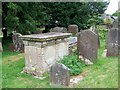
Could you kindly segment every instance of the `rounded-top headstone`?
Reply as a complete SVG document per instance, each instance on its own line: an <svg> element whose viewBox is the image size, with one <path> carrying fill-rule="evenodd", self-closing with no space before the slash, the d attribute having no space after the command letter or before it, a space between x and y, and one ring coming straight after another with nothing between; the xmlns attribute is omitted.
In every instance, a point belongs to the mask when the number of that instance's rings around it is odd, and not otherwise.
<svg viewBox="0 0 120 90"><path fill-rule="evenodd" d="M93 62L95 60L97 60L98 48L98 36L95 32L88 30L83 30L85 31L81 31L78 35L78 40L77 38L78 42L78 45L77 43L78 47L78 50L79 56L82 56L87 59Z"/></svg>
<svg viewBox="0 0 120 90"><path fill-rule="evenodd" d="M76 25L69 25L68 28L68 32L73 34L74 36L77 32L78 34L78 26Z"/></svg>
<svg viewBox="0 0 120 90"><path fill-rule="evenodd" d="M50 80L52 85L63 86L68 86L69 85L70 77L68 69L64 64L55 63L51 68L50 71Z"/></svg>

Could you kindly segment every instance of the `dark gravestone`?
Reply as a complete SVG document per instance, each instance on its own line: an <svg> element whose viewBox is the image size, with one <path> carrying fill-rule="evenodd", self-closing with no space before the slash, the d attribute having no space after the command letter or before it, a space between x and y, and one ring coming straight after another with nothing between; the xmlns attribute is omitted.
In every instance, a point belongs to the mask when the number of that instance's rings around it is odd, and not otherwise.
<svg viewBox="0 0 120 90"><path fill-rule="evenodd" d="M20 38L18 37L23 35L20 35L22 34L16 33L14 34L13 34L12 38L15 50L15 51L22 52L24 51L24 47L23 40Z"/></svg>
<svg viewBox="0 0 120 90"><path fill-rule="evenodd" d="M98 47L98 36L95 32L87 30L83 30L85 31L81 31L78 35L78 40L77 38L78 42L78 45L77 43L78 47L78 50L79 56L83 56L83 58L90 59L88 60L92 61L97 59Z"/></svg>
<svg viewBox="0 0 120 90"><path fill-rule="evenodd" d="M55 28L51 28L50 31L51 32L58 32L67 33L67 29L64 27L53 27Z"/></svg>
<svg viewBox="0 0 120 90"><path fill-rule="evenodd" d="M73 34L74 36L77 32L78 34L78 26L76 25L69 25L68 28L68 32Z"/></svg>
<svg viewBox="0 0 120 90"><path fill-rule="evenodd" d="M52 85L63 86L68 86L69 85L70 77L68 69L65 65L56 63L56 64L53 65L50 70L50 80Z"/></svg>
<svg viewBox="0 0 120 90"><path fill-rule="evenodd" d="M119 30L116 28L112 28L108 31L107 40L107 49L106 47L107 51L107 56L118 56L120 47L119 48L120 42L120 38L119 40L120 36L120 30Z"/></svg>

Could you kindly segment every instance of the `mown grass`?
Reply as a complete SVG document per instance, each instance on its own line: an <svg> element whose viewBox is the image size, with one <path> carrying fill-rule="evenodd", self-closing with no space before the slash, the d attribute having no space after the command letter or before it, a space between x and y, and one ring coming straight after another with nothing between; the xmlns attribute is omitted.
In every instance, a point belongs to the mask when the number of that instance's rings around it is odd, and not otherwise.
<svg viewBox="0 0 120 90"><path fill-rule="evenodd" d="M49 76L48 74L44 75L46 76L46 78L42 80L35 78L29 74L21 73L23 69L24 65L24 53L18 53L9 51L8 46L11 41L8 38L6 42L5 40L3 44L4 49L2 57L2 87L5 88L51 88L49 80ZM101 46L98 55L98 62L95 63L95 64L85 67L82 68L82 73L85 73L84 77L85 78L73 87L77 88L117 88L118 86L118 58L116 57L102 58L102 56L101 56L104 49L105 43L105 41L101 40Z"/></svg>
<svg viewBox="0 0 120 90"><path fill-rule="evenodd" d="M102 55L103 51L105 48L105 41L103 40L101 40L101 46L98 53L98 61L94 64L90 66L86 67L85 67L83 71L85 71L87 74L82 81L81 81L74 87L85 88L118 88L118 57L111 57L103 58Z"/></svg>
<svg viewBox="0 0 120 90"><path fill-rule="evenodd" d="M10 40L7 40L6 43L4 43L3 47L4 49L2 57L2 80L3 78L2 83L2 87L5 88L45 88L50 87L49 83L49 79L48 77L50 76L46 75L46 78L43 80L38 79L28 74L22 73L21 73L23 69L24 65L24 54L22 53L13 52L9 51L9 48L8 48Z"/></svg>

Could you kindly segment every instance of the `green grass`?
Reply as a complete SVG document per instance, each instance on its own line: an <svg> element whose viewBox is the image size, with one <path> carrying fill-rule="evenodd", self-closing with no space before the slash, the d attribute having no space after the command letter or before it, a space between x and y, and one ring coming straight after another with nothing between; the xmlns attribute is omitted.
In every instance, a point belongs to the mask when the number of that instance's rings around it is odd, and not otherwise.
<svg viewBox="0 0 120 90"><path fill-rule="evenodd" d="M87 74L82 81L81 81L74 87L85 88L118 88L118 57L111 57L103 58L102 55L104 49L105 43L104 41L101 41L101 45L100 49L98 53L98 61L94 64L90 66L86 67L85 67L83 71L87 73Z"/></svg>
<svg viewBox="0 0 120 90"><path fill-rule="evenodd" d="M24 54L22 53L10 52L8 48L8 46L11 41L7 40L3 45L4 51L3 50L2 61L2 87L5 88L51 88L51 86L49 84L49 76L48 74L44 75L46 76L46 78L42 80L35 78L29 74L21 73L23 69L24 65ZM98 62L95 63L95 64L85 67L83 67L82 74L84 74L84 76L83 80L79 82L79 83L74 86L77 88L117 88L118 86L118 58L116 57L102 58L102 56L101 56L104 49L105 43L102 39L101 43L101 47L98 54Z"/></svg>
<svg viewBox="0 0 120 90"><path fill-rule="evenodd" d="M21 73L23 69L24 65L24 54L22 53L10 52L8 48L9 43L7 43L2 47L4 47L4 51L2 57L2 80L3 78L2 83L2 87L5 88L43 88L50 87L49 82L49 77L50 76L46 75L46 78L43 80L38 79L33 77L34 76L28 75L30 74ZM6 42L12 42L8 40L7 40Z"/></svg>

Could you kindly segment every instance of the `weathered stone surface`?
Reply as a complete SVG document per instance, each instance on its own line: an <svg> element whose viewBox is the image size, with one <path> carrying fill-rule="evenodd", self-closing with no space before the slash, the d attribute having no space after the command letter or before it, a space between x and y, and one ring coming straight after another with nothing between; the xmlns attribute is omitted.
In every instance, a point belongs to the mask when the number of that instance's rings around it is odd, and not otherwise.
<svg viewBox="0 0 120 90"><path fill-rule="evenodd" d="M107 49L105 49L102 54L102 57L105 58L107 57Z"/></svg>
<svg viewBox="0 0 120 90"><path fill-rule="evenodd" d="M72 55L74 54L75 50L77 50L77 37L70 37L68 38L69 48L69 54Z"/></svg>
<svg viewBox="0 0 120 90"><path fill-rule="evenodd" d="M65 65L56 63L51 67L50 72L50 81L52 85L59 85L68 86L70 81L70 77L68 69Z"/></svg>
<svg viewBox="0 0 120 90"><path fill-rule="evenodd" d="M3 51L2 44L0 41L0 52L2 52Z"/></svg>
<svg viewBox="0 0 120 90"><path fill-rule="evenodd" d="M68 55L68 44L67 37L68 37L72 34L68 33L57 33L53 32L51 33L41 34L37 35L39 34L29 35L21 36L21 37L23 40L25 47L25 65L24 72L32 74L38 76L42 76L47 70L48 72L50 68L55 62L56 64L56 61L60 60L66 55Z"/></svg>
<svg viewBox="0 0 120 90"><path fill-rule="evenodd" d="M85 58L91 61L96 60L97 59L98 47L98 35L95 35L97 34L92 31L86 30L82 31L78 34L78 51L79 55L83 56L83 58Z"/></svg>
<svg viewBox="0 0 120 90"><path fill-rule="evenodd" d="M78 26L76 25L69 25L68 28L68 32L73 34L74 36L77 32L78 34Z"/></svg>
<svg viewBox="0 0 120 90"><path fill-rule="evenodd" d="M94 34L95 32L97 36L98 34L98 48L100 48L100 40L99 33L93 25L91 28L90 26L90 30L94 32Z"/></svg>
<svg viewBox="0 0 120 90"><path fill-rule="evenodd" d="M107 39L107 43L106 47L107 51L107 56L116 56L120 53L119 52L120 46L119 48L120 44L120 38L119 40L120 36L120 30L117 29L119 28L111 28L108 32Z"/></svg>
<svg viewBox="0 0 120 90"><path fill-rule="evenodd" d="M67 33L67 29L64 27L56 27L51 29L50 28L50 32L58 32Z"/></svg>
<svg viewBox="0 0 120 90"><path fill-rule="evenodd" d="M20 38L21 38L26 41L32 41L39 42L43 42L53 40L64 38L66 38L70 36L72 34L70 33L61 33L55 32L51 32L49 33L39 34L25 35L21 36Z"/></svg>
<svg viewBox="0 0 120 90"><path fill-rule="evenodd" d="M22 52L24 51L24 46L23 42L21 38L18 37L23 35L19 34L21 33L17 33L13 34L12 38L15 49L15 51Z"/></svg>

